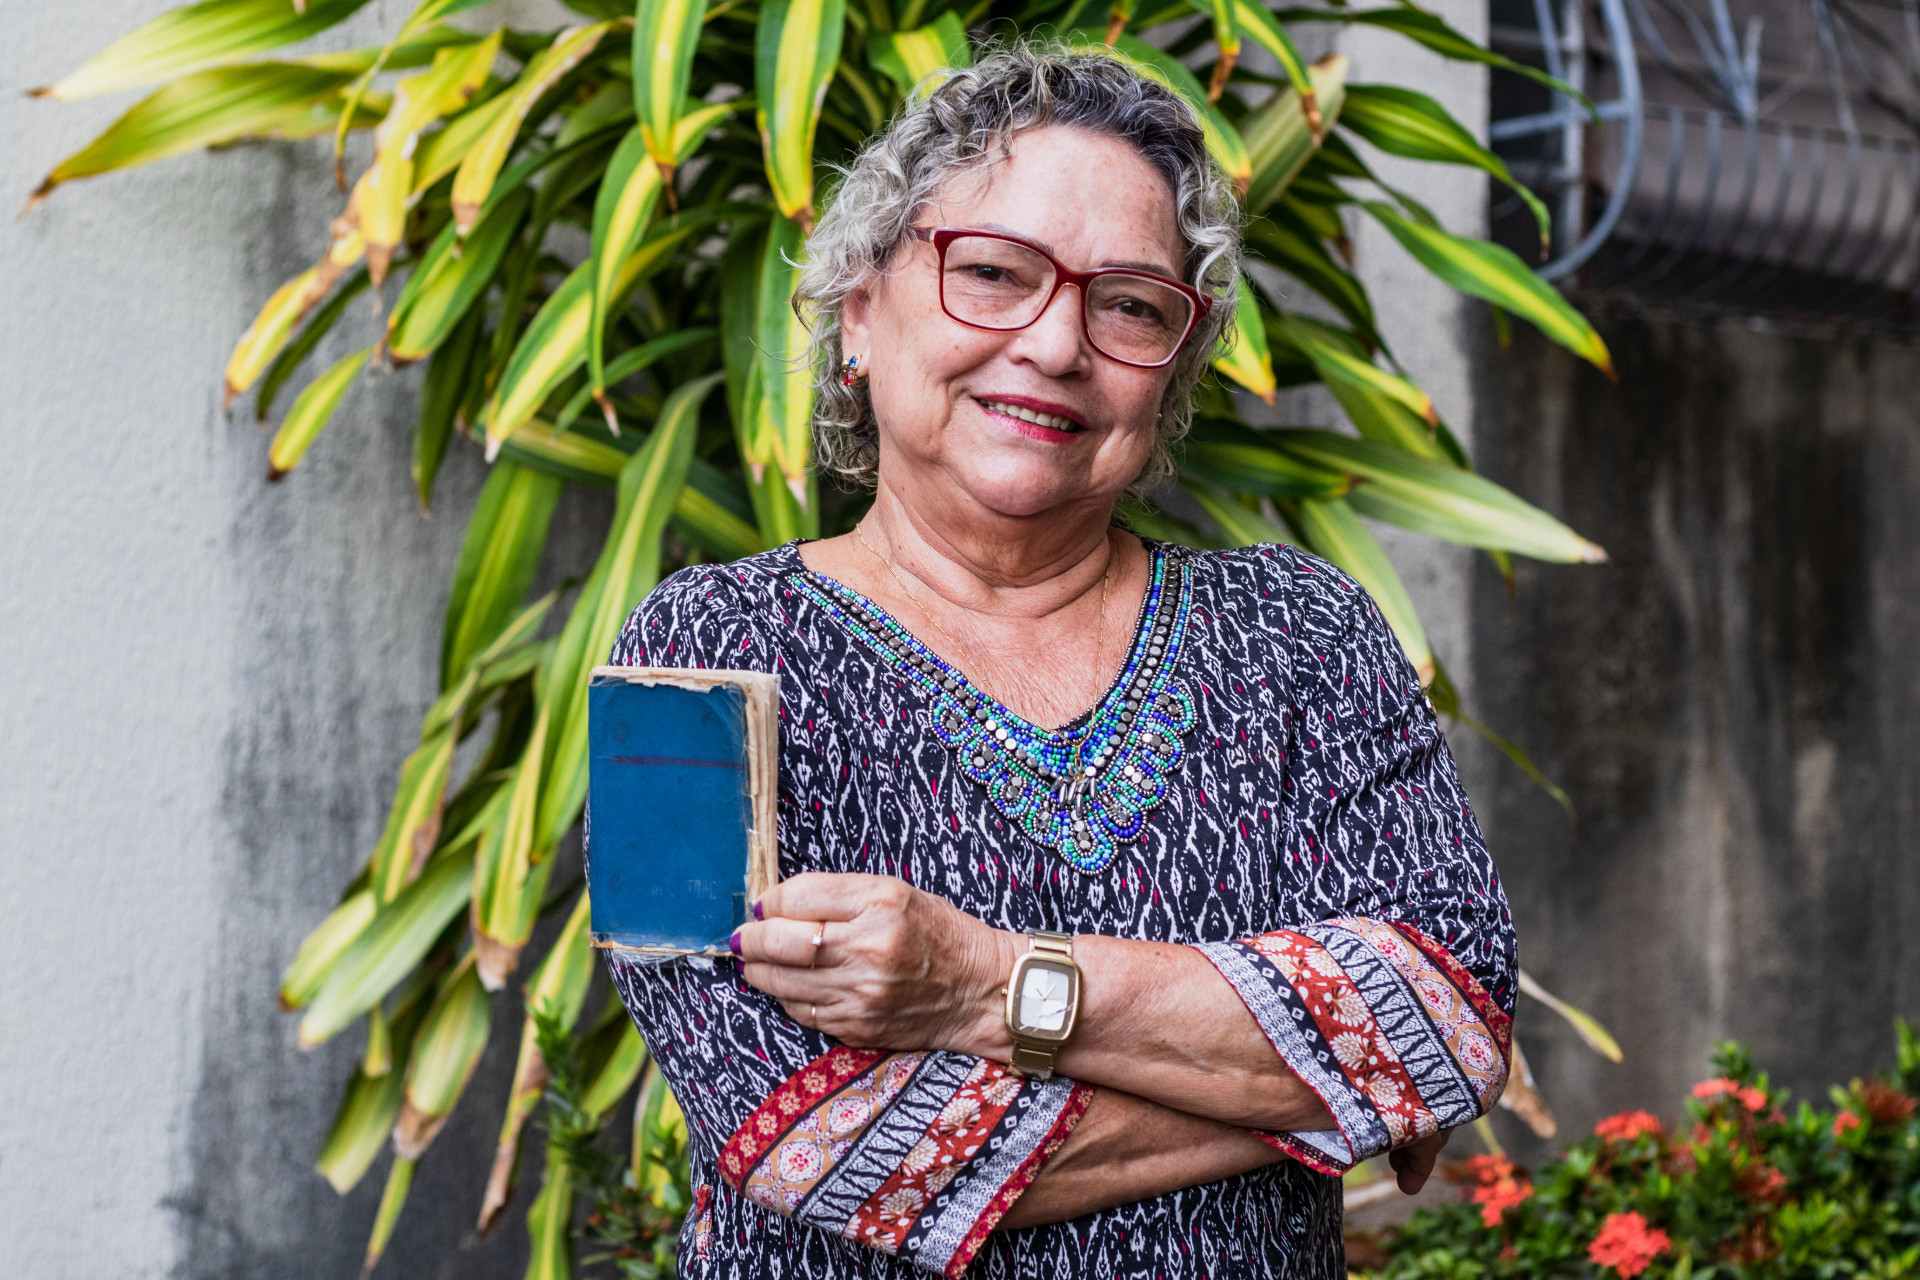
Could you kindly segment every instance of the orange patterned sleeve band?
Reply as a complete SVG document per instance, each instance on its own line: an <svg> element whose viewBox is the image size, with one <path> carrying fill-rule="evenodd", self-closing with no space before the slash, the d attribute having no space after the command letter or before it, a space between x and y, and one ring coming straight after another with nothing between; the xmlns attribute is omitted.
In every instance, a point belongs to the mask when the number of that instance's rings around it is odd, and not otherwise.
<svg viewBox="0 0 1920 1280"><path fill-rule="evenodd" d="M1323 1173L1338 1174L1367 1158L1482 1116L1499 1098L1509 1066L1511 1023L1476 979L1433 940L1411 926L1363 918L1340 918L1227 943L1198 945L1241 998L1282 1060L1322 1099L1338 1128L1316 1133L1261 1134L1266 1140Z"/></svg>
<svg viewBox="0 0 1920 1280"><path fill-rule="evenodd" d="M787 1079L739 1125L722 1150L719 1167L727 1183L762 1207L912 1262L918 1270L957 1277L1074 1126L1091 1097L1092 1088L1061 1078L1040 1082L983 1059L947 1052L882 1053L839 1046Z"/></svg>

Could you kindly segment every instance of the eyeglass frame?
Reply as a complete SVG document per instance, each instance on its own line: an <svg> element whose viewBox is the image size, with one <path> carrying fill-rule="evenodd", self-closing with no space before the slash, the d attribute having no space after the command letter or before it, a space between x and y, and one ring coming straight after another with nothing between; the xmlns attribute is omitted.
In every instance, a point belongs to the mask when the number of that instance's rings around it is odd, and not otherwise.
<svg viewBox="0 0 1920 1280"><path fill-rule="evenodd" d="M1079 312L1083 334L1090 348L1103 357L1130 368L1162 369L1176 360L1199 323L1210 313L1214 300L1183 282L1157 273L1124 267L1100 268L1085 272L1071 270L1043 248L1020 236L993 231L942 227L909 227L904 230L908 237L934 245L937 253L937 286L942 312L957 323L986 332L1019 332L1038 322L1047 313L1063 286L1074 285L1082 299ZM989 238L1015 244L1041 256L1052 266L1056 278L1052 289L1033 319L1022 325L1003 327L969 321L953 313L945 299L945 258L949 244L961 237ZM1093 339L1087 321L1087 285L1101 276L1123 275L1147 279L1172 288L1188 298L1193 308L1185 330L1166 358L1153 364L1130 361L1107 352Z"/></svg>

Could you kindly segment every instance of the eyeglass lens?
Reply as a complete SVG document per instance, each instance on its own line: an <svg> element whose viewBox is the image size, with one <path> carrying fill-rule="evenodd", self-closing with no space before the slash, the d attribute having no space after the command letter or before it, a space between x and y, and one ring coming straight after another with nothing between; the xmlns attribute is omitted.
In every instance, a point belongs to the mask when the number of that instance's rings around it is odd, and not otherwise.
<svg viewBox="0 0 1920 1280"><path fill-rule="evenodd" d="M942 285L943 305L960 321L994 329L1019 329L1036 321L1054 289L1055 269L1047 257L1019 243L987 236L959 236L947 244ZM1188 329L1194 305L1186 295L1151 277L1127 273L1098 276L1087 284L1083 300L1086 330L1094 346L1106 355L1132 364L1160 364L1174 353Z"/></svg>

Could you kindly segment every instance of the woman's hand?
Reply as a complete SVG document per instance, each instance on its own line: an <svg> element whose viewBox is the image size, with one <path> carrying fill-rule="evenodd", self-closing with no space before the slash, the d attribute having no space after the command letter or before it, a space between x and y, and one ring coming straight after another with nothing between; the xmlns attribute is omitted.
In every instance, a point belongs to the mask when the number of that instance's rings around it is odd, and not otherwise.
<svg viewBox="0 0 1920 1280"><path fill-rule="evenodd" d="M1431 1174L1441 1151L1450 1139L1451 1131L1445 1129L1390 1152L1388 1158L1390 1167L1395 1171L1397 1184L1402 1193L1412 1195L1419 1192Z"/></svg>
<svg viewBox="0 0 1920 1280"><path fill-rule="evenodd" d="M939 898L896 878L867 874L803 873L775 886L755 904L759 919L741 927L732 942L747 982L777 998L790 1017L852 1046L897 1050L956 1049L988 1056L1005 1040L1000 992L1021 947L1018 936L995 929Z"/></svg>

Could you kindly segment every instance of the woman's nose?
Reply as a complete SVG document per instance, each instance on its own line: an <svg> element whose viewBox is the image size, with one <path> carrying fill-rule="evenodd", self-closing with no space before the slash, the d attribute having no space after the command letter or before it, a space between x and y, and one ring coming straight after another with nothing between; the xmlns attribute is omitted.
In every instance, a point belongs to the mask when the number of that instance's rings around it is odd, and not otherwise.
<svg viewBox="0 0 1920 1280"><path fill-rule="evenodd" d="M1086 346L1082 316L1084 301L1078 286L1065 285L1057 291L1042 314L1027 328L1018 332L1013 354L1031 361L1041 372L1054 376L1061 376L1090 361L1094 353Z"/></svg>

